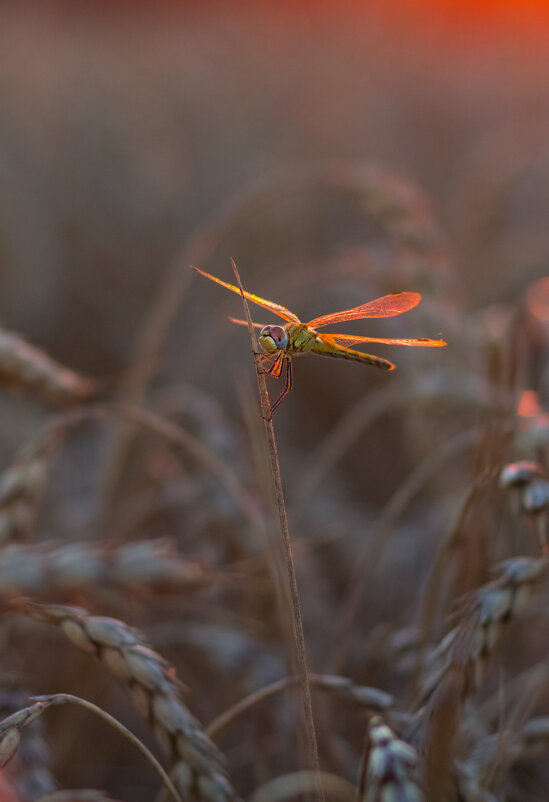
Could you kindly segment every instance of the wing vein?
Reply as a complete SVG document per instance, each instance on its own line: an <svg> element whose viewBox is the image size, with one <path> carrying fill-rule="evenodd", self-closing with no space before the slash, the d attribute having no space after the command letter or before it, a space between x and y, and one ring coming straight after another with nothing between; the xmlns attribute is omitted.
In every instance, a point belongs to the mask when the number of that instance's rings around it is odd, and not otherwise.
<svg viewBox="0 0 549 802"><path fill-rule="evenodd" d="M308 322L307 325L313 328L319 328L333 323L368 318L383 318L396 316L415 307L421 299L421 295L416 292L401 292L384 296L366 303L354 308L318 317Z"/></svg>
<svg viewBox="0 0 549 802"><path fill-rule="evenodd" d="M244 296L250 301L269 310L275 314L289 322L299 323L300 321L296 315L282 305L266 300L243 289ZM215 282L239 295L240 295L240 289L234 285L221 280L194 266L192 266L197 272Z"/></svg>
<svg viewBox="0 0 549 802"><path fill-rule="evenodd" d="M373 343L408 346L415 347L441 347L446 345L445 341L426 338L383 338L330 333L319 335L321 339L326 342L347 347L360 343Z"/></svg>

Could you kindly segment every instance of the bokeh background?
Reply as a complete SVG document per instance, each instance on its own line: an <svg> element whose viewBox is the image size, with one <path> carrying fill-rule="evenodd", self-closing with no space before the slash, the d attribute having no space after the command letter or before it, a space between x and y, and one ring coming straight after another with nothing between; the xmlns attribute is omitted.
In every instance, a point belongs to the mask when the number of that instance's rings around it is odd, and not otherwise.
<svg viewBox="0 0 549 802"><path fill-rule="evenodd" d="M261 501L256 390L247 332L226 320L242 314L239 299L188 270L190 263L232 282L231 257L237 261L245 288L292 308L304 320L400 289L423 292L421 307L398 319L345 325L346 332L381 336L444 337L446 350L379 348L376 352L398 363L392 374L313 357L296 361L294 389L275 416L279 453L298 562L311 664L317 672L337 668L368 684L390 685L381 647L394 629L410 623L434 548L450 524L475 469L469 433L493 412L490 382L513 392L536 391L542 404L548 389L543 364L549 291L541 280L549 271L549 3L543 0L323 2L4 3L0 7L0 316L3 323L80 373L100 381L102 397L141 405L186 427ZM71 434L53 463L33 537L64 541L171 536L183 551L222 571L245 560L259 561L264 548L229 496L196 461L152 435L105 420ZM194 711L206 721L250 690L285 673L275 603L252 569L245 588L231 585L201 600L164 601L161 614L134 599L86 601L88 608L142 624L191 689ZM248 737L233 732L222 745L243 794L293 762L277 736L289 724L273 715L256 721ZM150 798L136 766L116 770L63 736L57 715L55 771L62 785L107 784L112 792ZM53 415L28 394L2 392L0 400L0 457L5 468ZM65 660L66 647L53 640L46 651L52 669L37 678L20 653L18 666L34 692L94 690L95 673ZM358 580L352 571L367 543L373 544L364 580L368 587L350 642L342 651L339 624ZM434 465L399 509L398 492L431 458ZM330 755L335 771L353 764L343 747ZM509 321L514 321L515 345L501 352ZM96 696L116 695L106 682ZM261 760L249 754L260 742ZM259 309L257 322L273 322ZM488 576L484 563L475 578ZM536 552L529 540L521 551Z"/></svg>

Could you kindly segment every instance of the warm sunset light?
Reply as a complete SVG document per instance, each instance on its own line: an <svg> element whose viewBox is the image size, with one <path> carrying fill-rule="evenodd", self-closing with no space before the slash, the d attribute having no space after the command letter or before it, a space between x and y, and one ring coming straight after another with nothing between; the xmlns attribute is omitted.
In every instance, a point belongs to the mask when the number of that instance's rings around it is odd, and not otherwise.
<svg viewBox="0 0 549 802"><path fill-rule="evenodd" d="M0 746L0 802L546 802L549 794L549 0L23 0L0 3Z"/></svg>

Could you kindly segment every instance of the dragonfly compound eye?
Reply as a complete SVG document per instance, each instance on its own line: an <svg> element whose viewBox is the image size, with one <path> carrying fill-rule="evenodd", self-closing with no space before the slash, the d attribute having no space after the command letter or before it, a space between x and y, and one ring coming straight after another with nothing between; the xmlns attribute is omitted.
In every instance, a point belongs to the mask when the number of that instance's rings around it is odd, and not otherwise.
<svg viewBox="0 0 549 802"><path fill-rule="evenodd" d="M275 324L274 326L270 326L270 330L269 334L276 344L278 348L282 349L285 348L288 343L288 339L287 334L284 328Z"/></svg>
<svg viewBox="0 0 549 802"><path fill-rule="evenodd" d="M268 353L273 353L286 347L288 343L288 338L286 332L283 327L274 325L275 326L266 326L260 331L259 338L259 342L263 348Z"/></svg>

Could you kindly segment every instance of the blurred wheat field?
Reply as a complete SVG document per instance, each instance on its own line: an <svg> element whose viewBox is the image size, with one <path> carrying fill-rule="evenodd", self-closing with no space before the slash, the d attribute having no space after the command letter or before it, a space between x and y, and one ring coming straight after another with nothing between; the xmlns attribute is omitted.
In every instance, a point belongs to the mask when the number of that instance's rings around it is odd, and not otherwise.
<svg viewBox="0 0 549 802"><path fill-rule="evenodd" d="M543 4L432 5L384 4L169 4L25 4L0 9L0 582L2 654L0 684L0 800L55 802L169 799L270 802L303 797L358 798L363 802L537 802L549 798L547 632L549 260L549 56ZM192 264L231 282L234 257L245 289L290 307L304 320L401 290L421 292L422 304L402 318L351 323L345 331L372 337L443 337L446 349L370 349L398 366L390 375L336 360L296 359L293 390L275 414L274 422L308 662L321 777L314 779L304 745L290 621L285 615L283 562L248 333L227 319L244 316L239 298L195 276ZM149 750L148 755L98 712L97 706L131 731ZM276 323L267 311L250 309L257 323Z"/></svg>

